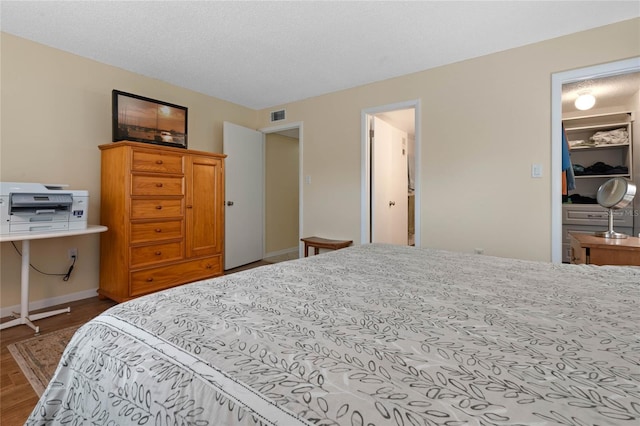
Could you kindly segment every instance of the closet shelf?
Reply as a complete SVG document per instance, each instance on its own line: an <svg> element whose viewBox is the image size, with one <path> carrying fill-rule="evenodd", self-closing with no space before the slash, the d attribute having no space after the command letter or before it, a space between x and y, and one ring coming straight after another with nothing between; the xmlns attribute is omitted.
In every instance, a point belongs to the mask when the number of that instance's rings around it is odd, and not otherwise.
<svg viewBox="0 0 640 426"><path fill-rule="evenodd" d="M606 175L578 175L574 176L576 180L577 179L596 178L605 178L624 177L630 179L632 175L628 174L608 174Z"/></svg>
<svg viewBox="0 0 640 426"><path fill-rule="evenodd" d="M620 127L626 127L629 123L629 121L620 121L620 122L601 124L597 124L581 126L569 127L571 126L565 126L565 129L568 133L576 131L585 130L595 129L600 130L607 130L614 129Z"/></svg>
<svg viewBox="0 0 640 426"><path fill-rule="evenodd" d="M630 145L629 143L626 143L622 144L603 144L595 146L582 146L570 147L570 152L577 151L597 150L608 149L612 149L616 148L629 147Z"/></svg>

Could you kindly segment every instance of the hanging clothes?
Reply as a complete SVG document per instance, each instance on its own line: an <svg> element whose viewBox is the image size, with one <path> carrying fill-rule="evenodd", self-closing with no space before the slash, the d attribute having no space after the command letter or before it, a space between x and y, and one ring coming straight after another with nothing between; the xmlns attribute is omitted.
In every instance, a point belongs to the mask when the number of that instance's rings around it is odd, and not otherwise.
<svg viewBox="0 0 640 426"><path fill-rule="evenodd" d="M566 175L566 183L567 193L571 190L575 189L575 178L573 168L570 157L569 146L564 125L562 127L562 169Z"/></svg>

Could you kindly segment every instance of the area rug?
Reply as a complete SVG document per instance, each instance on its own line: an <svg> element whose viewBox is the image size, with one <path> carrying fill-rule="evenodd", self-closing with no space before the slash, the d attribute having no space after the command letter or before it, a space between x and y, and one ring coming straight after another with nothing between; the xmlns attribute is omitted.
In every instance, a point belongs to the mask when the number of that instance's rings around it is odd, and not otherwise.
<svg viewBox="0 0 640 426"><path fill-rule="evenodd" d="M73 326L39 336L34 337L8 345L8 349L38 396L41 396L53 375L64 350L67 344L79 326Z"/></svg>

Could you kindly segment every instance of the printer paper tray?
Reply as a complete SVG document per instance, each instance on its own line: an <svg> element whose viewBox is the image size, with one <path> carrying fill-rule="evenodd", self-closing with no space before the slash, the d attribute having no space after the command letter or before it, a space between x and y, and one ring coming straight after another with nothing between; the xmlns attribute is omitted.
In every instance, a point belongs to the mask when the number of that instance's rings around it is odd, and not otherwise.
<svg viewBox="0 0 640 426"><path fill-rule="evenodd" d="M34 222L32 223L12 223L10 226L10 233L19 232L43 232L48 231L69 230L69 222Z"/></svg>
<svg viewBox="0 0 640 426"><path fill-rule="evenodd" d="M36 224L42 222L49 223L59 221L68 222L70 214L66 211L57 211L53 212L44 214L26 213L22 212L18 213L12 213L10 216L10 222L13 224L17 224L21 223L28 224Z"/></svg>

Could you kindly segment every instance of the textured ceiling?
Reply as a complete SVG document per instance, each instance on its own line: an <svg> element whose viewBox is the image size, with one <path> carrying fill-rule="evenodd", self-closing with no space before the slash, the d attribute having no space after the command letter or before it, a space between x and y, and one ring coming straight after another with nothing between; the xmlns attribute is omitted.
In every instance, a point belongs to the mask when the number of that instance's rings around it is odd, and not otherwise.
<svg viewBox="0 0 640 426"><path fill-rule="evenodd" d="M596 99L596 103L593 108L599 108L618 107L630 101L631 96L635 95L640 89L640 72L622 74L594 79L589 79L563 85L562 94L562 107L563 113L570 113L578 111L575 107L574 103L580 93L585 92L591 93Z"/></svg>
<svg viewBox="0 0 640 426"><path fill-rule="evenodd" d="M415 72L640 16L640 2L636 1L416 1L412 2L344 1L253 2L243 1L222 2L218 1L126 1L51 1L39 2L3 0L0 4L2 31L251 108L261 109Z"/></svg>

